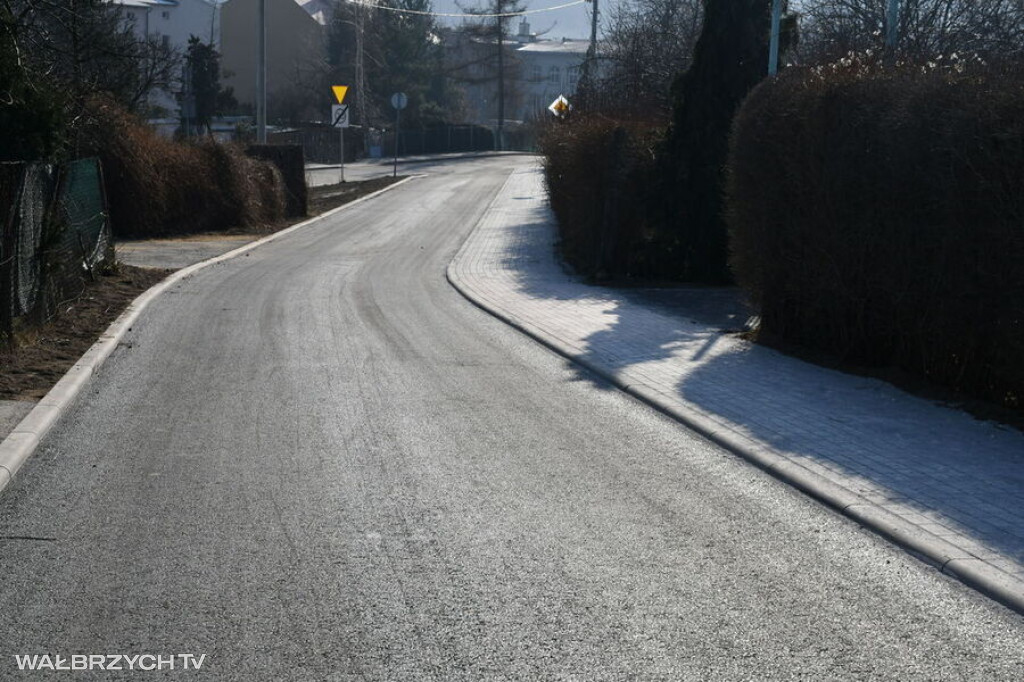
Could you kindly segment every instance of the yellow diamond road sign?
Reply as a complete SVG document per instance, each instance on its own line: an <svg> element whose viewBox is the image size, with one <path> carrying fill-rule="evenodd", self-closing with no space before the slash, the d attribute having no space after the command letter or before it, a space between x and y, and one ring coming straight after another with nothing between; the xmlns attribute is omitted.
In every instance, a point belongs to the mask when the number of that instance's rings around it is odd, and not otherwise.
<svg viewBox="0 0 1024 682"><path fill-rule="evenodd" d="M569 102L563 95L559 95L549 106L548 108L555 116L562 117L566 116L571 109L571 106Z"/></svg>
<svg viewBox="0 0 1024 682"><path fill-rule="evenodd" d="M337 100L338 104L343 104L348 88L348 86L340 85L333 85L332 88L334 95Z"/></svg>

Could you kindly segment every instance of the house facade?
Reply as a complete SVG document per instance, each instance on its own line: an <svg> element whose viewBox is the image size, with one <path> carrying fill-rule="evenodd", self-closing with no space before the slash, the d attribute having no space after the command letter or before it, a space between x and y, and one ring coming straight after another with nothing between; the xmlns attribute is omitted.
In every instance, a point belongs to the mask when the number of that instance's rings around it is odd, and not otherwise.
<svg viewBox="0 0 1024 682"><path fill-rule="evenodd" d="M525 21L520 24L513 53L520 64L520 80L515 84L519 93L518 106L515 112L515 120L527 121L550 115L546 109L561 94L571 101L577 90L582 65L586 57L590 41L564 38L553 40L540 39L530 32L530 25Z"/></svg>
<svg viewBox="0 0 1024 682"><path fill-rule="evenodd" d="M512 125L537 119L548 114L547 107L561 94L571 100L577 89L582 65L586 57L589 41L570 39L544 39L531 32L529 22L523 21L518 24L518 32L505 41L504 61L505 65L505 122ZM445 33L448 61L464 94L467 122L490 126L496 125L498 116L496 66L496 42L480 40L456 29Z"/></svg>
<svg viewBox="0 0 1024 682"><path fill-rule="evenodd" d="M139 40L154 40L174 49L181 55L185 55L190 37L195 36L219 49L220 41L220 3L210 0L111 0L120 7L126 21ZM180 81L168 91L156 91L151 95L150 104L165 110L172 117L176 117L180 111L179 97L181 86Z"/></svg>
<svg viewBox="0 0 1024 682"><path fill-rule="evenodd" d="M323 73L326 60L327 25L330 19L330 4L321 0L265 0L267 68L266 79L268 99L282 96L298 86L312 86ZM221 49L222 85L233 88L235 97L244 106L255 106L257 61L256 44L258 9L258 0L228 0L223 5L221 19ZM323 97L330 98L330 90L324 90Z"/></svg>

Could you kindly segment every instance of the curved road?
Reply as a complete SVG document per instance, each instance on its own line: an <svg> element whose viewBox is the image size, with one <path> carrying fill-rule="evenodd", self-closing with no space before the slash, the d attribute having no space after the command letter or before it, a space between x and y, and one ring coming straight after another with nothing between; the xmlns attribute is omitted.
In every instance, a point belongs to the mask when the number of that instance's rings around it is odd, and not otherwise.
<svg viewBox="0 0 1024 682"><path fill-rule="evenodd" d="M474 308L445 283L445 267L514 166L531 158L507 156L447 162L386 194L195 275L157 299L0 500L0 679L20 679L13 654L206 654L201 675L215 680L882 679L1018 680L1024 673L1023 621L619 393L579 377L563 360ZM178 669L135 676L172 679L194 675ZM77 672L74 679L110 679L118 674Z"/></svg>

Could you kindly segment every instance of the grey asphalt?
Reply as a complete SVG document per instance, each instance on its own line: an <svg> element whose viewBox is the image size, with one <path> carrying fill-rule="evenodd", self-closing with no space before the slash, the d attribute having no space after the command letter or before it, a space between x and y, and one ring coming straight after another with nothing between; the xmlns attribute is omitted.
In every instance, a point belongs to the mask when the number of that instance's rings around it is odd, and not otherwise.
<svg viewBox="0 0 1024 682"><path fill-rule="evenodd" d="M215 680L936 679L1018 680L1024 671L1024 620L856 526L577 368L469 304L445 281L445 267L515 166L532 160L503 157L424 166L425 177L185 279L154 302L0 498L0 679L19 679L14 653L207 654L202 674ZM176 670L136 676L171 679L193 674ZM78 672L75 679L117 679L117 674Z"/></svg>

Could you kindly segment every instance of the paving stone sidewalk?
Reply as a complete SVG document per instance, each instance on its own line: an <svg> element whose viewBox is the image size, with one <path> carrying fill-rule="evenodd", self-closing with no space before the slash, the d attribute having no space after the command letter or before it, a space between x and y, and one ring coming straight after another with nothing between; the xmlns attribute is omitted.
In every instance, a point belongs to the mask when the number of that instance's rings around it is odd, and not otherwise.
<svg viewBox="0 0 1024 682"><path fill-rule="evenodd" d="M758 464L934 562L947 571L1021 611L1024 588L1024 434L902 392L884 382L828 370L743 341L721 324L707 323L707 316L667 313L626 291L590 286L566 273L554 256L555 230L539 168L515 171L450 266L448 278L470 300L629 391L681 419ZM693 289L694 299L720 297L721 291ZM580 378L593 380L593 375L581 367Z"/></svg>

